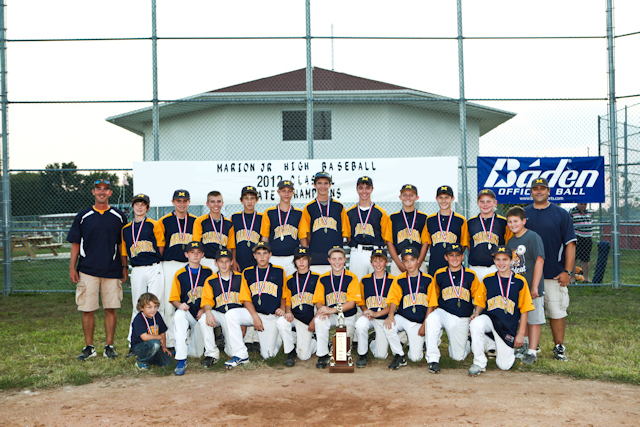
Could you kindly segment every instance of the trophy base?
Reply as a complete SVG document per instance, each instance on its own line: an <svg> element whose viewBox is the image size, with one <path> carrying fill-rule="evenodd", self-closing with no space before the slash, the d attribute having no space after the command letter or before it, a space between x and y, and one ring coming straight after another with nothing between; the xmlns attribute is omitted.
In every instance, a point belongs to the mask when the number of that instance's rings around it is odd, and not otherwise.
<svg viewBox="0 0 640 427"><path fill-rule="evenodd" d="M354 373L355 371L354 366L341 366L337 365L335 366L330 366L329 368L329 372L332 373Z"/></svg>

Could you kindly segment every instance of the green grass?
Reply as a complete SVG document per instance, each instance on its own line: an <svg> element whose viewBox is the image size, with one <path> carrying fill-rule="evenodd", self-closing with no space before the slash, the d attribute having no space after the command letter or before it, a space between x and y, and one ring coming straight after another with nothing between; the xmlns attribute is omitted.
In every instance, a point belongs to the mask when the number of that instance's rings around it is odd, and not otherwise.
<svg viewBox="0 0 640 427"><path fill-rule="evenodd" d="M128 324L131 313L130 295L126 294L122 309L118 311L119 322L117 328L115 345L121 356L114 360L100 357L104 343L103 311L96 312L96 327L95 344L100 356L83 363L75 360L84 343L80 319L72 294L18 294L0 299L0 346L4 351L0 363L0 389L37 389L86 384L98 380L107 380L118 377L135 377L172 375L173 367L151 367L150 372L139 372L134 365L134 360L126 358ZM536 364L530 367L520 365L517 360L513 370L619 382L640 385L640 288L628 288L614 290L607 288L573 288L570 293L572 299L568 317L566 342L569 361L565 363L552 360L552 341L548 326L544 326L541 342L542 352ZM262 369L266 366L273 368L284 368L285 355L281 352L277 357L264 361L258 354L250 353L251 363L235 369L240 370ZM471 354L465 361L455 362L448 359L446 333L443 337L441 365L442 369L468 369L472 359ZM223 359L207 370L200 365L198 359L189 359L188 372L221 371L225 369ZM390 356L387 360L370 360L371 365L387 365L392 361ZM496 370L495 362L490 358L488 370ZM409 363L426 369L425 363Z"/></svg>

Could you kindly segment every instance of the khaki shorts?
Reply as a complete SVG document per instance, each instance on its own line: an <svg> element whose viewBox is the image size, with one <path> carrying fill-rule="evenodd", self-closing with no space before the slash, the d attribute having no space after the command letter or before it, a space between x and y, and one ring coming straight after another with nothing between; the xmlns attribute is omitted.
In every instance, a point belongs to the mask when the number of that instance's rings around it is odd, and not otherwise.
<svg viewBox="0 0 640 427"><path fill-rule="evenodd" d="M532 301L534 306L534 310L528 312L528 316L527 325L540 325L545 324L546 320L545 316L544 303L544 296L533 298Z"/></svg>
<svg viewBox="0 0 640 427"><path fill-rule="evenodd" d="M91 276L83 273L79 273L79 281L76 288L76 302L79 311L86 312L93 312L99 308L99 293L101 293L103 308L108 309L116 309L121 307L121 302L123 298L123 294L122 283L120 279L102 278Z"/></svg>
<svg viewBox="0 0 640 427"><path fill-rule="evenodd" d="M567 310L570 300L568 291L568 287L562 287L556 279L544 279L544 289L545 293L544 298L544 303L547 316L552 319L561 319L567 317Z"/></svg>

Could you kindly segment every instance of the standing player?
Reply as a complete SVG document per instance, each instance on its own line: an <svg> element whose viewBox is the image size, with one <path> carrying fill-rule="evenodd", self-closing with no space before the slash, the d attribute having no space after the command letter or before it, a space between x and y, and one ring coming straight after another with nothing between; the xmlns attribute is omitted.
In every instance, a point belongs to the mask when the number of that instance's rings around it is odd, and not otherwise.
<svg viewBox="0 0 640 427"><path fill-rule="evenodd" d="M343 247L343 237L349 239L350 227L346 211L342 203L330 197L329 190L332 184L331 177L327 172L317 172L314 177L314 186L317 191L317 197L311 202L307 204L303 210L299 233L301 245L310 248L312 263L311 270L320 275L332 270L326 257L327 252L335 246Z"/></svg>
<svg viewBox="0 0 640 427"><path fill-rule="evenodd" d="M246 268L256 265L255 257L254 259L252 249L260 240L260 233L263 214L255 211L255 206L258 201L258 193L254 186L246 186L242 189L240 200L244 207L243 211L232 215L231 220L235 234L236 256L236 262L233 267L235 271L241 272Z"/></svg>
<svg viewBox="0 0 640 427"><path fill-rule="evenodd" d="M354 339L356 305L363 305L358 278L352 273L344 268L346 257L344 249L340 246L336 246L328 251L328 260L330 264L331 270L321 275L316 286L312 302L316 305L317 311L315 323L316 328L318 361L315 367L324 369L329 361L329 329L337 325L337 303L341 302L345 320L348 338Z"/></svg>
<svg viewBox="0 0 640 427"><path fill-rule="evenodd" d="M392 230L390 238L387 242L387 246L393 262L390 269L391 274L396 277L406 270L400 256L404 249L410 247L415 248L412 253L416 255L419 268L426 273L426 268L423 264L428 248L428 236L426 226L427 215L419 211L415 207L415 202L419 199L417 187L411 184L406 184L401 188L399 197L403 205L401 210L391 215L390 220L392 226Z"/></svg>
<svg viewBox="0 0 640 427"><path fill-rule="evenodd" d="M207 196L207 205L211 212L201 216L196 219L193 229L193 239L202 241L205 252L205 258L202 260L202 264L210 268L214 273L218 270L215 264L216 254L221 247L227 247L232 253L234 266L236 263L234 230L233 223L229 220L224 218L221 212L224 202L221 193L217 191L210 191Z"/></svg>
<svg viewBox="0 0 640 427"><path fill-rule="evenodd" d="M148 196L143 194L138 194L132 198L132 207L134 214L134 220L123 227L121 232L122 238L122 264L127 265L127 255L132 266L132 271L130 276L132 301L134 301L134 306L132 312L132 322L138 313L137 302L141 295L148 292L154 295L161 301L164 297L164 280L161 263L165 242L162 230L158 222L145 216L150 207L150 200ZM131 340L132 327L130 326L128 337L131 348L127 357L134 356Z"/></svg>
<svg viewBox="0 0 640 427"><path fill-rule="evenodd" d="M477 204L480 210L480 214L471 218L467 221L468 231L470 238L469 261L469 266L475 273L479 282L488 274L497 271L491 255L491 250L494 246L505 245L511 237L512 233L507 226L507 221L505 217L495 214L494 210L497 205L496 194L490 189L483 189L478 193Z"/></svg>
<svg viewBox="0 0 640 427"><path fill-rule="evenodd" d="M169 302L169 297L173 284L173 280L177 271L184 267L187 262L187 259L184 254L184 245L192 241L193 233L193 228L196 217L188 213L188 208L190 204L190 193L186 190L176 190L173 195L172 202L174 208L173 212L164 216L158 220L160 226L164 237L165 245L162 264L164 281L164 291L159 310L168 328L166 333L167 347L173 348L175 344L173 317L175 309Z"/></svg>
<svg viewBox="0 0 640 427"><path fill-rule="evenodd" d="M363 176L358 179L356 188L359 196L359 202L347 211L350 227L351 238L349 244L351 248L349 270L361 280L365 275L375 272L371 262L372 251L385 247L385 241L391 241L391 223L385 211L370 200L373 189L373 183L371 177Z"/></svg>
<svg viewBox="0 0 640 427"><path fill-rule="evenodd" d="M78 359L83 360L97 356L93 344L95 324L94 312L99 308L99 292L102 297L102 302L105 312L105 323L106 343L103 356L112 359L118 356L113 347L117 316L116 309L121 307L122 293L121 279L126 282L128 273L126 264L123 266L118 255L121 251L121 230L125 222L125 213L109 205L109 198L112 194L109 180L99 179L94 182L93 194L95 202L93 206L79 212L76 216L67 237L71 245L69 276L72 283L77 283L76 294L76 302L82 314L82 325L86 344Z"/></svg>
<svg viewBox="0 0 640 427"><path fill-rule="evenodd" d="M428 268L429 275L434 275L438 269L446 267L447 263L444 257L444 253L445 243L457 243L464 247L469 247L469 236L466 219L462 216L452 211L452 205L455 199L453 194L453 190L450 186L444 185L437 188L436 200L439 206L439 211L435 214L430 215L427 219L426 223L427 235L427 242L430 246L429 269Z"/></svg>
<svg viewBox="0 0 640 427"><path fill-rule="evenodd" d="M277 191L280 198L279 204L266 210L263 215L261 229L262 241L269 243L273 251L271 262L275 265L283 267L287 276L293 274L296 270L294 263L294 255L296 248L300 245L299 232L299 226L303 212L299 209L291 206L291 200L294 194L294 186L292 181L288 180L283 180L279 182Z"/></svg>

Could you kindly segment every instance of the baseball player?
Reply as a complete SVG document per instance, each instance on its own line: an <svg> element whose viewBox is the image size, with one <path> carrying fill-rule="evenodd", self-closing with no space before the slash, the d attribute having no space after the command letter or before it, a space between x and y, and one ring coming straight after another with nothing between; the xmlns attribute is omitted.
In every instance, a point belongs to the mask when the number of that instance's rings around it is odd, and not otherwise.
<svg viewBox="0 0 640 427"><path fill-rule="evenodd" d="M311 270L319 274L323 274L332 270L326 257L327 252L335 246L343 247L343 237L349 239L350 235L350 226L346 211L342 203L330 197L329 190L332 183L332 177L326 172L317 172L314 177L314 185L318 196L304 207L299 232L301 245L310 248L312 263Z"/></svg>
<svg viewBox="0 0 640 427"><path fill-rule="evenodd" d="M513 234L507 226L507 221L505 217L496 214L494 210L497 205L496 194L490 189L483 189L478 193L477 202L480 214L473 217L467 221L468 232L470 237L469 264L480 282L488 274L497 271L491 255L491 250L494 246L505 245Z"/></svg>
<svg viewBox="0 0 640 427"><path fill-rule="evenodd" d="M417 210L415 206L416 201L419 199L417 187L411 184L404 184L401 189L399 197L402 203L402 208L400 211L390 215L391 229L392 227L391 238L386 243L393 262L390 269L391 274L396 277L406 270L400 256L404 249L408 247L414 248L413 254L417 255L418 264L422 272L427 272L426 265L422 265L428 250L426 223L427 215Z"/></svg>
<svg viewBox="0 0 640 427"><path fill-rule="evenodd" d="M485 344L486 334L492 334L496 344L496 365L503 370L507 370L511 368L515 360L514 347L523 346L525 330L527 325L528 312L534 309L526 279L522 276L511 271L512 251L506 246L498 246L493 249L494 261L499 272L490 274L483 280L486 291L486 307L482 314L478 315L474 313L470 317L470 329L474 359L468 374L475 377L486 370L487 360L485 353ZM478 304L482 305L480 299L478 297Z"/></svg>
<svg viewBox="0 0 640 427"><path fill-rule="evenodd" d="M425 324L427 340L427 360L430 373L440 373L439 359L440 360L439 340L443 329L446 331L449 343L449 355L453 360L460 361L465 359L470 352L469 331L469 318L474 312L476 316L482 312L486 298L484 288L478 280L473 270L462 267L464 257L462 245L458 244L447 244L445 248L445 256L448 266L437 271L433 279L432 285L428 289L428 306Z"/></svg>
<svg viewBox="0 0 640 427"><path fill-rule="evenodd" d="M298 271L287 278L285 293L286 300L285 307L285 316L278 318L276 324L281 336L290 335L287 339L293 341L292 328L295 327L296 333L296 351L288 354L284 364L290 368L295 365L296 355L302 360L307 360L316 352L317 343L313 335L315 331L315 307L313 303L313 297L319 275L309 270L311 259L309 255L309 249L304 247L298 247L294 256L294 261Z"/></svg>
<svg viewBox="0 0 640 427"><path fill-rule="evenodd" d="M349 270L360 279L374 271L371 261L372 251L385 247L385 241L391 241L391 223L386 211L371 201L371 194L373 190L373 180L367 176L358 178L356 187L359 197L359 202L346 212L349 220L351 238L349 244L351 248Z"/></svg>
<svg viewBox="0 0 640 427"><path fill-rule="evenodd" d="M317 353L318 359L316 368L325 368L329 360L329 329L337 325L337 303L341 302L347 330L347 336L353 339L355 325L356 305L363 305L358 278L352 273L344 268L346 257L344 249L340 246L336 246L328 251L328 258L331 268L329 272L322 274L318 280L312 302L316 305L317 311L315 325L317 340Z"/></svg>
<svg viewBox="0 0 640 427"><path fill-rule="evenodd" d="M203 287L206 281L213 273L208 267L202 266L200 262L204 256L204 246L201 242L193 240L186 245L185 256L188 260L188 264L176 272L169 300L176 310L174 316L175 341L176 359L177 363L174 371L175 375L184 375L187 364L187 332L191 328L191 339L190 346L196 347L197 340L195 331L198 321L205 311L201 307L201 300Z"/></svg>
<svg viewBox="0 0 640 427"><path fill-rule="evenodd" d="M210 191L207 196L207 206L210 210L210 212L197 218L194 224L193 231L193 239L202 241L205 249L205 257L202 261L202 264L210 268L213 272L217 271L215 260L217 252L221 247L226 247L231 251L233 258L233 265L236 265L234 228L232 222L224 217L221 213L224 202L221 193L217 191Z"/></svg>
<svg viewBox="0 0 640 427"><path fill-rule="evenodd" d="M246 186L242 189L240 200L244 207L243 211L232 215L231 220L235 234L236 256L236 262L233 267L234 270L240 272L251 266L255 266L256 262L252 250L253 246L259 242L261 238L260 234L263 214L255 211L255 206L258 201L258 193L254 186Z"/></svg>
<svg viewBox="0 0 640 427"><path fill-rule="evenodd" d="M245 307L232 310L226 314L227 328L229 335L229 341L233 357L224 364L228 369L248 362L248 352L243 340L241 326L253 326L258 333L261 354L264 359L276 356L284 339L284 350L288 355L294 348L293 341L286 336L280 338L276 324L277 316L284 316L286 299L283 295L284 284L286 280L283 268L270 264L271 250L267 243L259 242L253 249L257 265L246 269L242 273L245 279L240 292L240 300Z"/></svg>
<svg viewBox="0 0 640 427"><path fill-rule="evenodd" d="M292 181L288 180L283 180L279 182L277 192L280 198L279 204L267 210L263 213L261 231L262 241L269 243L273 251L271 262L275 265L279 265L284 269L287 276L293 274L296 270L294 263L294 252L300 243L299 234L299 227L302 215L302 210L291 206L291 200L294 195L294 186Z"/></svg>
<svg viewBox="0 0 640 427"><path fill-rule="evenodd" d="M193 228L196 217L187 211L190 204L190 193L186 190L181 189L175 191L173 195L172 202L174 208L173 212L162 217L158 221L161 228L165 243L162 266L164 281L164 287L163 298L161 298L160 312L168 328L166 334L168 348L175 347L174 327L173 323L174 307L169 301L169 297L173 284L173 280L177 271L184 267L187 262L184 252L183 246L192 241L193 233Z"/></svg>
<svg viewBox="0 0 640 427"><path fill-rule="evenodd" d="M227 248L223 247L216 253L216 263L219 270L206 280L202 293L201 306L204 311L204 315L200 317L199 321L204 341L205 357L201 363L204 367L209 367L215 364L221 355L215 341L214 328L220 325L225 339L225 346L224 350L227 355L232 356L226 319L226 315L229 311L244 307L240 301L240 290L246 283L243 275L232 270L232 254Z"/></svg>
<svg viewBox="0 0 640 427"><path fill-rule="evenodd" d="M469 236L466 219L461 215L452 211L452 205L455 199L453 194L453 190L450 186L444 185L437 188L436 200L439 206L439 211L435 214L430 215L427 219L426 224L427 234L426 241L430 247L430 252L428 274L433 276L438 269L448 266L444 256L444 248L445 243L457 243L466 248L469 246Z"/></svg>
<svg viewBox="0 0 640 427"><path fill-rule="evenodd" d="M153 293L143 293L137 300L136 308L138 313L134 318L131 325L131 349L137 357L136 367L141 370L148 370L148 365L167 366L173 364L173 358L170 351L166 348L166 337L165 333L167 328L158 310L161 301Z"/></svg>
<svg viewBox="0 0 640 427"><path fill-rule="evenodd" d="M150 208L150 198L144 194L138 194L132 198L132 209L134 213L134 219L122 228L121 233L122 243L122 264L127 265L127 256L132 266L130 278L132 299L134 306L132 312L132 322L138 313L137 302L141 295L148 292L153 294L161 301L164 297L164 280L161 263L165 242L162 230L158 222L145 216ZM130 343L130 351L127 357L134 356L133 347ZM130 326L128 338L131 344L131 338L132 328Z"/></svg>
<svg viewBox="0 0 640 427"><path fill-rule="evenodd" d="M388 352L388 344L383 325L389 311L389 307L387 303L387 297L394 278L385 271L388 261L386 249L375 249L371 255L370 262L375 271L371 274L364 276L360 282L360 291L364 305L361 305L362 315L355 323L355 328L358 339L358 359L356 363L356 367L365 368L368 361L367 354L370 346L374 358L386 359ZM369 344L369 331L372 327L374 331L374 338Z"/></svg>
<svg viewBox="0 0 640 427"><path fill-rule="evenodd" d="M408 364L397 332L404 330L407 334L409 347L408 355L411 360L417 362L423 359L423 349L425 342L424 336L420 336L419 332L423 326L428 305L428 288L432 281L432 277L419 271L419 254L416 248L409 246L404 249L401 255L406 271L395 277L387 296L387 303L390 307L388 316L384 323L386 337L394 356L393 362L389 365L389 369L397 369Z"/></svg>

